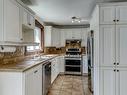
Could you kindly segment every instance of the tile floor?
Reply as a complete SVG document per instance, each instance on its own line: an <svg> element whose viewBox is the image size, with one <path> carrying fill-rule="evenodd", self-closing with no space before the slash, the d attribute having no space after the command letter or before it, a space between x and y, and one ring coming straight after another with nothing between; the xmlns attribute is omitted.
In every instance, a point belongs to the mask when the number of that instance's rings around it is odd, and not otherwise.
<svg viewBox="0 0 127 95"><path fill-rule="evenodd" d="M65 75L62 75L58 76L58 77L54 82L50 90L49 91L48 95L92 95L89 90L88 87L87 77L79 76Z"/></svg>

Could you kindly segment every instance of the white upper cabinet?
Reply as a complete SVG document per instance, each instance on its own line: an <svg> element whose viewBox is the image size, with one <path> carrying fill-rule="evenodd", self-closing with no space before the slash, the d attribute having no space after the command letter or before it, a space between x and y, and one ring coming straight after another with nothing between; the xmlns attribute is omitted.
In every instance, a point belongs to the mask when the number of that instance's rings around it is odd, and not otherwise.
<svg viewBox="0 0 127 95"><path fill-rule="evenodd" d="M127 25L116 25L116 63L119 63L118 66L123 66L123 67L127 66L127 56L126 58L127 54Z"/></svg>
<svg viewBox="0 0 127 95"><path fill-rule="evenodd" d="M63 28L62 30L61 28L60 32L61 38L61 42L60 40L61 44L60 42L61 47L65 47L65 42L66 38L65 37L66 35Z"/></svg>
<svg viewBox="0 0 127 95"><path fill-rule="evenodd" d="M116 16L117 24L127 24L127 6L117 6L116 9Z"/></svg>
<svg viewBox="0 0 127 95"><path fill-rule="evenodd" d="M51 26L45 26L45 31L44 29L45 34L44 32L45 38L45 46L48 47L52 46L55 47L59 47L60 45L61 40L60 29L54 28Z"/></svg>
<svg viewBox="0 0 127 95"><path fill-rule="evenodd" d="M72 39L72 30L70 29L64 29L65 34L64 38L65 36L65 40L68 39Z"/></svg>
<svg viewBox="0 0 127 95"><path fill-rule="evenodd" d="M23 9L23 25L27 28L34 29L35 27L35 19L33 15L28 11L25 9Z"/></svg>
<svg viewBox="0 0 127 95"><path fill-rule="evenodd" d="M52 45L51 36L52 27L50 26L45 26L44 29L44 35L45 41L44 39L45 43L44 42L45 46L51 46Z"/></svg>
<svg viewBox="0 0 127 95"><path fill-rule="evenodd" d="M81 29L81 28L77 29L72 29L72 39L81 39L82 35L81 37L82 34L80 33L82 32Z"/></svg>
<svg viewBox="0 0 127 95"><path fill-rule="evenodd" d="M101 6L100 9L100 24L127 24L127 6Z"/></svg>
<svg viewBox="0 0 127 95"><path fill-rule="evenodd" d="M100 66L114 66L115 58L115 25L104 25L102 26L101 24L100 28L100 32L101 30L100 35L100 40L101 38L100 43L100 60L101 58L100 62Z"/></svg>
<svg viewBox="0 0 127 95"><path fill-rule="evenodd" d="M21 39L20 34L21 30L20 32L20 7L15 0L4 0L4 41L21 42L20 41Z"/></svg>
<svg viewBox="0 0 127 95"><path fill-rule="evenodd" d="M115 6L104 6L100 8L100 24L115 24Z"/></svg>
<svg viewBox="0 0 127 95"><path fill-rule="evenodd" d="M52 31L51 35L52 33L52 38L51 42L52 40L52 45L58 47L60 47L60 43L61 39L60 37L61 37L60 33L60 29L57 28L53 28Z"/></svg>
<svg viewBox="0 0 127 95"><path fill-rule="evenodd" d="M29 25L29 29L33 29L34 32L35 23L34 14L35 13L31 13L33 12L29 10L25 10L26 7L25 6L24 8L22 4L18 4L20 3L16 1L18 0L0 0L0 41L3 42L25 42L24 39L24 33L23 35L24 29L22 25L23 23L27 23ZM23 13L23 10L27 11L25 12L27 13ZM24 21L21 20L25 19L24 20Z"/></svg>
<svg viewBox="0 0 127 95"><path fill-rule="evenodd" d="M3 12L3 0L0 0L0 41L3 41L3 15L4 17Z"/></svg>
<svg viewBox="0 0 127 95"><path fill-rule="evenodd" d="M89 34L86 34L90 31L89 28L82 28L81 31L81 39L82 41L81 46L84 46L82 47L87 46L87 35Z"/></svg>

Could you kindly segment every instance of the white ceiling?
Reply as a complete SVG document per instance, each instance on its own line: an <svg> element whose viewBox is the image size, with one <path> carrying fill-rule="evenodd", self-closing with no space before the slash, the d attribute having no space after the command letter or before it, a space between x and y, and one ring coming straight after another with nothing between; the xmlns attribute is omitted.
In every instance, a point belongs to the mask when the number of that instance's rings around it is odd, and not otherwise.
<svg viewBox="0 0 127 95"><path fill-rule="evenodd" d="M89 20L91 18L91 14L96 3L96 0L36 0L36 3L35 0L30 0L33 4L28 6L34 11L35 11L38 16L41 17L44 22L50 23L58 25L78 25L87 24L90 22L86 21L81 23L76 22L78 23L72 23L71 21L71 17L74 16L83 18L85 20ZM112 1L110 0L105 0L108 1ZM100 0L98 1L102 1L104 0ZM118 1L120 0L116 0Z"/></svg>

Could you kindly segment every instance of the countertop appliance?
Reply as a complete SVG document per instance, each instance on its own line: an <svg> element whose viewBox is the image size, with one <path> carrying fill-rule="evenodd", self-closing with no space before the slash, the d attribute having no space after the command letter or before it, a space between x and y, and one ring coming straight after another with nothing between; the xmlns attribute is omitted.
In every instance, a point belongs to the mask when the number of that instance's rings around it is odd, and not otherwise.
<svg viewBox="0 0 127 95"><path fill-rule="evenodd" d="M81 52L81 48L66 48L65 62L65 74L76 74L81 75L82 73L82 59Z"/></svg>
<svg viewBox="0 0 127 95"><path fill-rule="evenodd" d="M88 33L87 44L87 53L88 67L88 86L91 92L93 92L94 76L94 31L92 30Z"/></svg>
<svg viewBox="0 0 127 95"><path fill-rule="evenodd" d="M48 61L42 66L43 70L42 68L43 74L42 82L43 81L42 87L43 89L42 88L43 95L47 95L49 89L51 85L51 63L52 62Z"/></svg>

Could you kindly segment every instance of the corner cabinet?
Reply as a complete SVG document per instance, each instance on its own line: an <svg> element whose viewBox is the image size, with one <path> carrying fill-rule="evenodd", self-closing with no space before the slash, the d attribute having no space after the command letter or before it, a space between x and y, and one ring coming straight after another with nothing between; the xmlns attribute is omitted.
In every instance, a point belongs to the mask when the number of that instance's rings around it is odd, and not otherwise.
<svg viewBox="0 0 127 95"><path fill-rule="evenodd" d="M24 72L3 72L5 71L0 72L0 95L42 95L42 65L38 65L38 66L32 68Z"/></svg>
<svg viewBox="0 0 127 95"><path fill-rule="evenodd" d="M20 35L21 37L20 32L21 32L20 29L21 25L20 27L20 7L18 3L14 0L4 0L4 13L3 11L4 18L3 16L4 20L3 23L4 21L4 26L2 27L4 27L3 31L4 41L21 42L19 41L21 41L20 37L21 39Z"/></svg>

